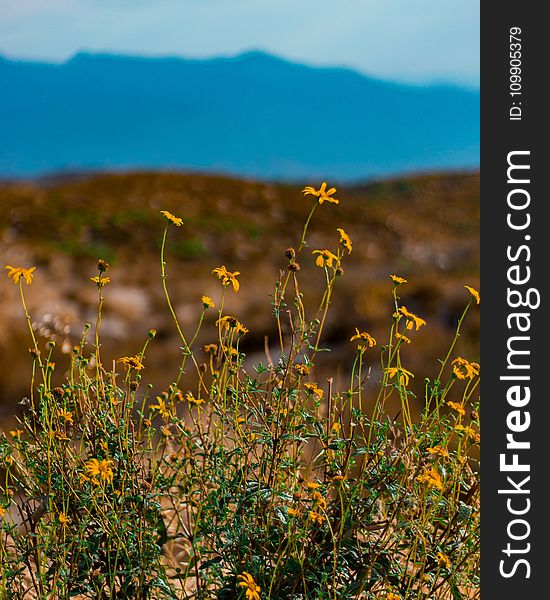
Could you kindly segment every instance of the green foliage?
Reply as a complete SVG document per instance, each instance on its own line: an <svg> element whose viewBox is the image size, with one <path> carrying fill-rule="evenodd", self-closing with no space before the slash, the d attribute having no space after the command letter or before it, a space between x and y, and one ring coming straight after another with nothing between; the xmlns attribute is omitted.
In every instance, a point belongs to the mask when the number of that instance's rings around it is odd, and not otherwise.
<svg viewBox="0 0 550 600"><path fill-rule="evenodd" d="M306 314L297 263L312 259L306 240L309 224L324 195L318 189L297 250L287 249L288 265L276 284L271 306L278 331L277 348L266 348L266 360L252 367L239 345L248 331L239 320L224 311L227 296L238 291L238 272L216 269L223 292L211 344L201 348L194 344L211 304L206 300L193 335L189 338L179 325L166 282L165 248L184 248L194 240L168 244L169 218L161 244L161 276L168 307L183 345L179 375L157 395L145 381L147 348L156 335L152 329L138 354L121 358L112 366L102 358L100 341L103 295L108 293L107 264L100 262L97 278L98 312L95 327L87 329L72 354L64 385L52 387L54 343L42 348L31 327L33 368L32 392L19 428L0 439L0 460L7 472L1 491L0 594L7 598L192 599L442 599L478 597L479 542L478 405L479 366L453 354L463 320L477 298L471 294L445 358L425 383L424 411L415 417L411 410L410 372L404 366L403 346L414 345L414 332L426 324L402 305L396 290L407 282L393 277L393 305L388 309L389 341L378 349L372 336L357 329L350 342L357 347L347 386L336 390L333 381L315 382L315 362L323 347L323 333L331 300L352 242L340 231L340 245L316 259L326 288L313 314ZM24 288L33 271L12 269L9 274L20 287L25 314Z"/></svg>

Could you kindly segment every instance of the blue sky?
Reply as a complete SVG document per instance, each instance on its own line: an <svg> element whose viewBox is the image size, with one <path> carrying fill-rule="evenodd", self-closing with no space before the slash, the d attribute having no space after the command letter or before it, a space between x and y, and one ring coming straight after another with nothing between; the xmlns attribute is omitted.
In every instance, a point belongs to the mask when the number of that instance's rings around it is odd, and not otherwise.
<svg viewBox="0 0 550 600"><path fill-rule="evenodd" d="M0 53L12 57L62 61L80 49L140 55L202 57L233 55L246 50L262 49L296 61L318 65L343 65L381 78L417 83L443 81L479 87L479 0L0 0Z"/></svg>

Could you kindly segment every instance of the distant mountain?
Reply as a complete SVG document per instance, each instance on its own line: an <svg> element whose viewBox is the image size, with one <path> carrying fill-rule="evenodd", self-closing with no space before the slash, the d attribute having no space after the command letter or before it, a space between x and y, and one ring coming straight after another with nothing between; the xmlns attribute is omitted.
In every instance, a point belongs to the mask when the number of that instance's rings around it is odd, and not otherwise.
<svg viewBox="0 0 550 600"><path fill-rule="evenodd" d="M233 58L190 60L175 58L147 58L81 53L60 65L0 59L0 177L23 177L84 170L155 168L224 172L261 178L353 180L410 171L477 167L479 162L479 92L448 86L412 86L380 81L343 68L317 68L296 64L259 52L249 52Z"/></svg>

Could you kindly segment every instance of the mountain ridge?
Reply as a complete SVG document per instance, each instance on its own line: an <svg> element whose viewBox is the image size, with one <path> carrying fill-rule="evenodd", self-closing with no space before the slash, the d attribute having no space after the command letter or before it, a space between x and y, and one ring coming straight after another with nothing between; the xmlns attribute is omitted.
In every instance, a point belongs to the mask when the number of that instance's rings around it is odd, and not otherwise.
<svg viewBox="0 0 550 600"><path fill-rule="evenodd" d="M479 160L479 92L444 84L417 86L375 79L348 68L300 65L261 51L251 51L236 56L211 59L158 58L80 52L59 64L11 60L0 56L0 87L9 91L0 98L0 124L5 136L0 152L0 177L27 177L56 172L141 169L182 169L286 180L320 177L348 181L418 171L478 168Z"/></svg>

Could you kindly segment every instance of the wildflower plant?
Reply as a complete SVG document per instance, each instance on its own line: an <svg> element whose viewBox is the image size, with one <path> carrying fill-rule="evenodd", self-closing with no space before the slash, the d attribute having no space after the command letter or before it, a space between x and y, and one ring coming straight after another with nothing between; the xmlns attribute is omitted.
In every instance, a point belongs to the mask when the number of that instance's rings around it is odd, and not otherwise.
<svg viewBox="0 0 550 600"><path fill-rule="evenodd" d="M334 247L306 252L308 232L316 209L331 210L336 190L323 183L318 190L308 185L302 192L314 199L296 248L289 248L273 293L272 309L278 337L265 347L266 361L250 366L240 341L250 333L239 317L226 313L227 288L236 293L247 283L224 265L212 269L222 289L218 307L206 294L197 303L197 321L193 331L185 333L172 306L165 253L167 235L185 233L184 221L165 210L160 262L161 283L183 350L176 377L156 393L147 382L147 351L157 332L150 330L137 354L106 361L100 351L102 306L108 291L107 263L100 261L93 280L99 293L96 326L87 328L73 352L63 385L53 386L53 344L42 348L31 327L22 284L31 285L34 270L8 266L8 274L19 287L31 337L32 380L25 413L16 429L0 438L0 461L6 473L0 492L0 596L10 598L114 598L289 599L453 599L478 597L479 539L478 408L479 365L454 352L467 311L479 303L479 292L466 285L468 296L447 354L433 373L413 373L405 366L417 332L430 324L404 306L399 295L408 280L393 274L388 282L388 339L381 341L359 327L344 333L355 352L347 384L338 390L331 378L320 381L316 373L328 311L353 242L342 228L335 230ZM317 266L325 288L313 311L306 306L299 276L300 263L310 261ZM414 398L411 382L424 380L424 398ZM204 314L217 309L217 317L211 326ZM199 334L211 338L208 344L198 344ZM416 403L423 407L417 418L411 407Z"/></svg>

